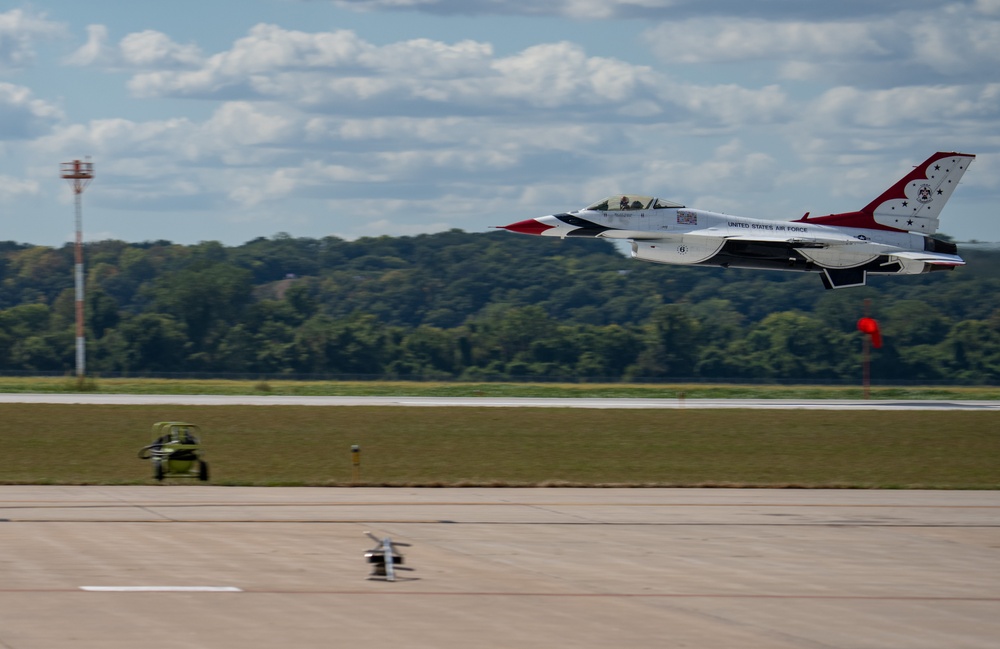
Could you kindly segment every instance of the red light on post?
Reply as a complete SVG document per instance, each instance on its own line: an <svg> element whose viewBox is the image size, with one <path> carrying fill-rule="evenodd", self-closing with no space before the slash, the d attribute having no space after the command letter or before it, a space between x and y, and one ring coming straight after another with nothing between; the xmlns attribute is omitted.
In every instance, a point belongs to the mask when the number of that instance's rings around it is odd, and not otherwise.
<svg viewBox="0 0 1000 649"><path fill-rule="evenodd" d="M882 345L882 340L878 324L875 319L865 316L858 321L858 330L870 337L871 343L874 348L880 348Z"/></svg>

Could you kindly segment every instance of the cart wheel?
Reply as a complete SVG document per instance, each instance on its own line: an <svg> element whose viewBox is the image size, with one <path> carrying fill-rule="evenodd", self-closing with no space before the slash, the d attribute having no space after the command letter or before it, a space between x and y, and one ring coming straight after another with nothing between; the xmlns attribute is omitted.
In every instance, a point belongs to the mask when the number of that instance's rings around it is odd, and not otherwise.
<svg viewBox="0 0 1000 649"><path fill-rule="evenodd" d="M199 475L198 477L200 481L209 481L209 468L207 463L202 460L199 464Z"/></svg>
<svg viewBox="0 0 1000 649"><path fill-rule="evenodd" d="M154 478L159 481L162 481L164 478L164 469L161 460L153 460Z"/></svg>

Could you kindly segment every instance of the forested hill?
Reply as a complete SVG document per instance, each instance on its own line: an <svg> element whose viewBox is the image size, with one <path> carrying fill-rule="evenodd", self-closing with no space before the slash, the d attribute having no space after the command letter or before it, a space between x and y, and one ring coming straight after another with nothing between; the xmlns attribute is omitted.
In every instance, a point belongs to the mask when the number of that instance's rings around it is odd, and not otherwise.
<svg viewBox="0 0 1000 649"><path fill-rule="evenodd" d="M877 379L979 383L1000 381L1000 251L961 249L969 265L949 273L872 280L868 288L825 291L817 275L665 266L629 260L607 241L536 238L503 232L467 233L455 230L431 235L346 240L295 238L282 234L229 248L212 241L188 246L165 242L98 242L86 244L88 370L97 373L157 373L361 375L390 377L624 379L663 378L856 380L861 341L855 326L867 297L883 331L886 346L874 353L873 374ZM73 246L58 249L0 242L0 371L71 371L74 365Z"/></svg>

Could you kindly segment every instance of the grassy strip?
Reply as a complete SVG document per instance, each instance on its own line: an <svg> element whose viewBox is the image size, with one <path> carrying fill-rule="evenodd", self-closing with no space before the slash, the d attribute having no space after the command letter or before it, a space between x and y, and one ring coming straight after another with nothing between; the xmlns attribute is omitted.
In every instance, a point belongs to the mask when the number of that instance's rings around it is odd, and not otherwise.
<svg viewBox="0 0 1000 649"><path fill-rule="evenodd" d="M0 484L151 484L151 464L136 459L136 451L148 442L151 423L162 420L187 420L201 425L215 485L565 486L689 486L1000 489L998 415L990 412L881 412L750 410L612 411L608 410L465 408L107 406L0 404L0 442L4 451ZM361 481L353 481L350 452L352 443L362 448Z"/></svg>
<svg viewBox="0 0 1000 649"><path fill-rule="evenodd" d="M496 397L663 398L760 398L793 399L863 399L861 386L682 384L578 383L494 383L375 381L258 381L158 379L87 379L81 383L74 378L44 377L0 377L0 393L39 393L82 392L142 394L279 395L308 396L442 396L451 397L474 396ZM913 386L909 387L872 387L871 398L886 400L923 399L1000 400L1000 387Z"/></svg>

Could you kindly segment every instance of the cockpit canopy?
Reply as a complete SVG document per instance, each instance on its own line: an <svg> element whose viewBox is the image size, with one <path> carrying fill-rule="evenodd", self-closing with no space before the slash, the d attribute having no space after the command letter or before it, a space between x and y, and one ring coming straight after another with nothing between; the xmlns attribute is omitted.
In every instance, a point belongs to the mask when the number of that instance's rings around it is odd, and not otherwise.
<svg viewBox="0 0 1000 649"><path fill-rule="evenodd" d="M588 211L616 211L662 209L670 209L683 208L685 205L648 196L615 194L584 208Z"/></svg>

